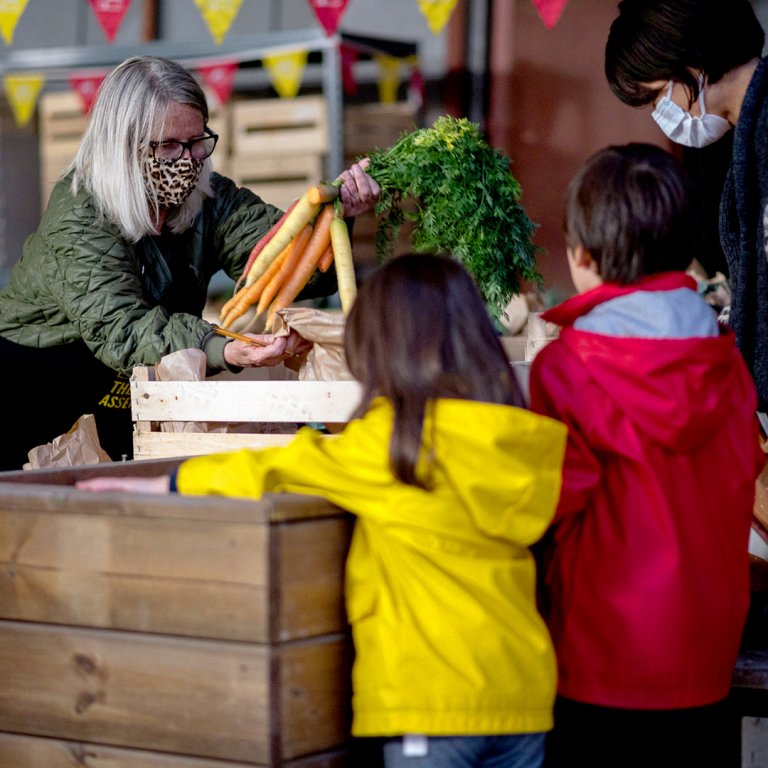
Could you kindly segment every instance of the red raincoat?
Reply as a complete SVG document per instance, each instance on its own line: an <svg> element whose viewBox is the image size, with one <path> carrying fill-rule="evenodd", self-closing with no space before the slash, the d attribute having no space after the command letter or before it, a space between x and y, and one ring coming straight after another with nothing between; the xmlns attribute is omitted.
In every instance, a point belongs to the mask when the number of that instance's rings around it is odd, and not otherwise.
<svg viewBox="0 0 768 768"><path fill-rule="evenodd" d="M558 656L560 695L582 702L633 709L673 709L710 704L727 696L749 602L748 542L756 478L765 457L758 445L755 389L729 330L716 337L669 339L609 336L575 329L572 322L603 302L638 290L650 291L692 287L694 282L680 272L652 277L635 286L605 285L569 300L545 314L546 319L562 326L561 336L538 353L531 370L531 405L533 410L563 421L569 428L563 488L546 567L550 606L549 623Z"/></svg>

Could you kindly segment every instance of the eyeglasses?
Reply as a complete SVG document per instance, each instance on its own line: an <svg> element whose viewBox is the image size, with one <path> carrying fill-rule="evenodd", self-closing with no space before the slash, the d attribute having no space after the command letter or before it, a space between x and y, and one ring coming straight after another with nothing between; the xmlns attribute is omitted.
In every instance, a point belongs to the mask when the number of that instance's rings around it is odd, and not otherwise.
<svg viewBox="0 0 768 768"><path fill-rule="evenodd" d="M153 140L149 142L153 158L162 163L172 163L180 159L184 153L188 149L192 158L200 161L209 157L214 150L219 137L215 132L205 127L206 136L185 142L176 140L167 140L161 141Z"/></svg>

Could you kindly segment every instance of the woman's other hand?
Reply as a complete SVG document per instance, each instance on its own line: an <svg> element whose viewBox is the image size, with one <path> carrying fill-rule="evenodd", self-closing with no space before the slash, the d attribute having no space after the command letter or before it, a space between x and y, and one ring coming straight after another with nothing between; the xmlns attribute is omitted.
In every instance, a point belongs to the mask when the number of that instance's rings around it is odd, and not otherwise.
<svg viewBox="0 0 768 768"><path fill-rule="evenodd" d="M340 177L343 181L340 191L341 200L343 204L345 216L352 217L373 208L380 197L381 191L377 182L369 175L365 171L369 164L368 157L360 161L341 173Z"/></svg>
<svg viewBox="0 0 768 768"><path fill-rule="evenodd" d="M93 492L112 492L145 493L157 495L165 495L170 493L170 479L168 475L152 477L100 477L77 481L74 486L78 489Z"/></svg>
<svg viewBox="0 0 768 768"><path fill-rule="evenodd" d="M237 340L232 341L224 346L224 358L229 365L240 367L252 367L275 366L286 360L303 354L311 348L312 344L297 333L291 330L287 336L244 334L264 344L259 345Z"/></svg>

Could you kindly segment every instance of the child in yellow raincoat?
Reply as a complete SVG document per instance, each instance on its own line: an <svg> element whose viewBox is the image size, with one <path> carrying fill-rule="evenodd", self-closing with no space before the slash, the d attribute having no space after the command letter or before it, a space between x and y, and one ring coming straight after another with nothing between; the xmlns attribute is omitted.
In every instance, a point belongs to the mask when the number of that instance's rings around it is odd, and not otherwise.
<svg viewBox="0 0 768 768"><path fill-rule="evenodd" d="M328 437L305 427L288 446L198 457L183 461L175 477L95 479L78 484L87 489L257 497L269 491L321 495L358 517L347 562L346 602L356 653L353 671L353 736L384 737L385 766L533 768L542 764L545 732L551 729L556 670L550 638L535 604L535 564L529 548L547 530L559 497L566 430L559 422L526 411L515 377L470 276L456 261L438 256L407 255L388 262L363 283L346 325L345 349L350 369L363 386L362 402L354 418L340 434Z"/></svg>

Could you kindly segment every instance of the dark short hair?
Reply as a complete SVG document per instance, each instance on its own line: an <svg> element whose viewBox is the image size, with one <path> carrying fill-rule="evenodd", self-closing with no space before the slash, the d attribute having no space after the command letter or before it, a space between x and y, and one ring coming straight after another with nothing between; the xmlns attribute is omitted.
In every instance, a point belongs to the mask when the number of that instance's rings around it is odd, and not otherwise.
<svg viewBox="0 0 768 768"><path fill-rule="evenodd" d="M394 422L390 448L390 461L395 476L402 482L425 487L429 479L417 474L416 468L424 445L430 442L423 434L423 425L430 401L440 398L454 398L520 406L524 406L524 399L478 290L465 268L451 257L425 254L406 254L386 262L362 283L345 326L345 352L350 370L363 386L362 401L356 415L364 413L375 396L386 396L394 409Z"/></svg>
<svg viewBox="0 0 768 768"><path fill-rule="evenodd" d="M643 106L655 100L659 93L658 89L647 89L643 84L659 80L672 80L684 84L692 104L699 96L698 73L703 73L712 84L721 79L725 73L761 55L765 36L749 0L622 0L618 7L619 14L611 25L605 52L605 73L611 89L618 98L632 106Z"/></svg>
<svg viewBox="0 0 768 768"><path fill-rule="evenodd" d="M565 238L569 246L581 245L588 251L597 264L601 278L609 283L632 284L647 274L686 269L694 257L698 240L694 225L691 182L682 164L662 148L649 144L633 143L621 146L611 146L594 154L571 181L567 189L564 213Z"/></svg>

